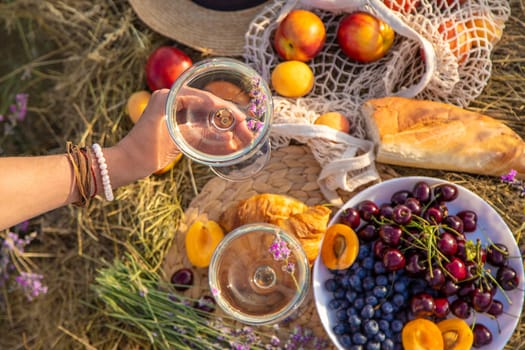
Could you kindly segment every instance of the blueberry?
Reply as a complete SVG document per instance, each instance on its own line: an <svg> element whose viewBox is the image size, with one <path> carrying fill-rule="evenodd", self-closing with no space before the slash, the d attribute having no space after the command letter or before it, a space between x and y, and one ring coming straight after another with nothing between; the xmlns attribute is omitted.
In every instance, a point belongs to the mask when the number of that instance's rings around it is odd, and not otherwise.
<svg viewBox="0 0 525 350"><path fill-rule="evenodd" d="M402 294L397 293L395 294L394 294L392 298L392 303L393 301L394 306L401 307L405 304L406 299L405 298Z"/></svg>
<svg viewBox="0 0 525 350"><path fill-rule="evenodd" d="M372 305L366 303L360 313L361 317L365 319L369 319L374 317L374 309Z"/></svg>
<svg viewBox="0 0 525 350"><path fill-rule="evenodd" d="M396 281L394 284L394 290L401 293L406 291L407 289L407 283L404 281Z"/></svg>
<svg viewBox="0 0 525 350"><path fill-rule="evenodd" d="M357 310L362 309L365 304L365 302L363 298L360 297L355 299L353 304L354 308L359 309Z"/></svg>
<svg viewBox="0 0 525 350"><path fill-rule="evenodd" d="M368 295L365 299L365 301L368 305L369 304L373 306L376 306L379 302L376 296L372 295Z"/></svg>
<svg viewBox="0 0 525 350"><path fill-rule="evenodd" d="M357 275L353 275L349 278L349 282L352 289L356 291L362 291L362 282L361 278Z"/></svg>
<svg viewBox="0 0 525 350"><path fill-rule="evenodd" d="M374 269L373 269L375 273L379 275L385 273L386 271L386 269L382 261L376 261L374 264ZM388 279L387 280L388 282Z"/></svg>
<svg viewBox="0 0 525 350"><path fill-rule="evenodd" d="M334 298L329 301L328 306L330 309L335 310L340 308L342 304L342 300L340 299Z"/></svg>
<svg viewBox="0 0 525 350"><path fill-rule="evenodd" d="M348 318L348 323L352 326L360 326L362 322L360 317L357 315L350 315Z"/></svg>
<svg viewBox="0 0 525 350"><path fill-rule="evenodd" d="M363 325L363 329L364 333L369 339L373 336L377 334L379 330L378 322L372 319L365 321Z"/></svg>
<svg viewBox="0 0 525 350"><path fill-rule="evenodd" d="M334 334L338 335L342 335L348 333L349 329L348 325L341 323L337 323L333 328Z"/></svg>
<svg viewBox="0 0 525 350"><path fill-rule="evenodd" d="M341 287L345 289L348 289L351 285L350 280L351 276L350 275L346 275L342 277L341 282Z"/></svg>
<svg viewBox="0 0 525 350"><path fill-rule="evenodd" d="M394 307L393 306L390 302L386 301L381 306L381 311L382 309L383 313L388 314L392 313L394 311Z"/></svg>
<svg viewBox="0 0 525 350"><path fill-rule="evenodd" d="M333 292L333 296L338 299L343 299L345 297L345 293L346 293L345 289L340 288L340 289L337 290Z"/></svg>
<svg viewBox="0 0 525 350"><path fill-rule="evenodd" d="M381 346L380 342L376 341L369 341L366 345L366 350L381 350Z"/></svg>
<svg viewBox="0 0 525 350"><path fill-rule="evenodd" d="M370 256L371 252L370 246L368 245L361 245L359 248L359 250L357 258L358 259L360 260Z"/></svg>
<svg viewBox="0 0 525 350"><path fill-rule="evenodd" d="M353 345L353 346L348 349L350 350L364 350L363 346L361 345Z"/></svg>
<svg viewBox="0 0 525 350"><path fill-rule="evenodd" d="M369 270L373 270L374 268L375 260L373 257L369 256L366 256L361 262L361 264L363 268Z"/></svg>
<svg viewBox="0 0 525 350"><path fill-rule="evenodd" d="M403 322L399 320L395 319L397 320L393 320L391 324L391 329L395 332L401 332L401 331L403 327Z"/></svg>
<svg viewBox="0 0 525 350"><path fill-rule="evenodd" d="M384 275L378 275L376 278L376 285L379 286L387 286L388 284L388 278ZM380 262L381 264L382 266L382 262Z"/></svg>
<svg viewBox="0 0 525 350"><path fill-rule="evenodd" d="M351 306L347 308L346 311L347 316L350 317L352 315L357 315L358 312L357 311L355 307Z"/></svg>
<svg viewBox="0 0 525 350"><path fill-rule="evenodd" d="M367 340L366 336L361 333L354 333L352 337L354 344L358 345L362 345L366 344Z"/></svg>
<svg viewBox="0 0 525 350"><path fill-rule="evenodd" d="M382 319L378 321L378 325L380 330L385 331L385 332L390 329L390 325L388 321L383 319Z"/></svg>
<svg viewBox="0 0 525 350"><path fill-rule="evenodd" d="M386 336L384 332L380 331L378 331L375 335L373 339L377 341L382 342L386 339Z"/></svg>
<svg viewBox="0 0 525 350"><path fill-rule="evenodd" d="M353 343L350 335L346 334L343 334L339 339L340 342L343 347L348 348L353 345Z"/></svg>
<svg viewBox="0 0 525 350"><path fill-rule="evenodd" d="M379 285L374 287L373 292L374 296L375 296L378 298L385 298L388 293L388 288L385 286L381 286Z"/></svg>
<svg viewBox="0 0 525 350"><path fill-rule="evenodd" d="M325 289L330 292L334 292L338 289L340 288L339 283L333 278L331 278L325 281Z"/></svg>
<svg viewBox="0 0 525 350"><path fill-rule="evenodd" d="M347 314L345 309L340 309L336 311L335 317L337 321L342 322L346 320L347 318Z"/></svg>
<svg viewBox="0 0 525 350"><path fill-rule="evenodd" d="M382 344L382 350L394 350L394 342L390 339L385 339Z"/></svg>
<svg viewBox="0 0 525 350"><path fill-rule="evenodd" d="M375 285L375 280L373 277L369 276L368 276L364 278L362 284L363 284L363 288L365 291L373 289L373 288Z"/></svg>
<svg viewBox="0 0 525 350"><path fill-rule="evenodd" d="M348 300L351 304L357 297L357 292L356 292L352 290L348 290L345 295L347 301Z"/></svg>

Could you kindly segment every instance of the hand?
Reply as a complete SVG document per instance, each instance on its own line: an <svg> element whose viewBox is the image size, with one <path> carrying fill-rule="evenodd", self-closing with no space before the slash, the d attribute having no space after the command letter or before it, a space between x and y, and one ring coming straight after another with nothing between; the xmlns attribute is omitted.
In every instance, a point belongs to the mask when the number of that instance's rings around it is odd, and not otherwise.
<svg viewBox="0 0 525 350"><path fill-rule="evenodd" d="M254 132L250 130L246 122L246 115L234 103L220 98L209 92L202 90L185 86L179 92L177 99L177 118L178 128L181 134L183 134L188 144L198 150L209 154L218 155L230 154L247 146L254 139ZM210 111L216 111L218 129L212 125L213 116L210 116ZM224 119L224 129L220 129L221 119ZM233 128L228 128L229 123L233 123ZM187 111L191 111L191 116L187 115Z"/></svg>

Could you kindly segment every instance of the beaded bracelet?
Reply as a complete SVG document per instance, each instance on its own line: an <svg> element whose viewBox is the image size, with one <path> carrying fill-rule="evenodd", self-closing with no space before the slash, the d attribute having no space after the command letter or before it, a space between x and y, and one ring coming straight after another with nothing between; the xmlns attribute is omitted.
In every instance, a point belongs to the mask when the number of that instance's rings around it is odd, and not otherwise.
<svg viewBox="0 0 525 350"><path fill-rule="evenodd" d="M107 201L111 201L114 199L114 195L112 189L108 170L105 158L104 157L101 146L96 143L92 145L93 151L97 160L100 173L105 196Z"/></svg>

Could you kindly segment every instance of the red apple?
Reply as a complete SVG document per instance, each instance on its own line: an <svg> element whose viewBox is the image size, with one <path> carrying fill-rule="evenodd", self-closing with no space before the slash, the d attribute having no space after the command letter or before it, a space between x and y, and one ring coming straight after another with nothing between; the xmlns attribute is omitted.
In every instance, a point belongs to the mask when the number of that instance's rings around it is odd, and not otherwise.
<svg viewBox="0 0 525 350"><path fill-rule="evenodd" d="M154 91L163 88L170 88L174 82L180 75L184 71L192 65L192 60L185 52L175 47L169 46L161 46L154 50L149 56L145 66L147 84L150 90Z"/></svg>
<svg viewBox="0 0 525 350"><path fill-rule="evenodd" d="M279 57L285 60L297 60L305 62L309 61L319 53L324 45L326 38L326 30L323 22L316 14L310 11L299 9L295 9L290 12L279 24L274 35L273 46Z"/></svg>
<svg viewBox="0 0 525 350"><path fill-rule="evenodd" d="M343 53L350 58L359 62L366 63L372 62L381 58L386 54L393 44L395 36L395 32L388 24L366 12L355 12L345 16L339 24L337 32L337 41Z"/></svg>
<svg viewBox="0 0 525 350"><path fill-rule="evenodd" d="M464 62L468 57L470 51L472 47L472 42L471 38L470 33L465 25L461 22L456 22L452 20L447 20L439 25L438 31L443 37L443 38L448 44L452 52L456 57L459 63Z"/></svg>
<svg viewBox="0 0 525 350"><path fill-rule="evenodd" d="M395 11L404 12L409 13L415 10L420 3L420 0L384 0L384 4L389 8Z"/></svg>

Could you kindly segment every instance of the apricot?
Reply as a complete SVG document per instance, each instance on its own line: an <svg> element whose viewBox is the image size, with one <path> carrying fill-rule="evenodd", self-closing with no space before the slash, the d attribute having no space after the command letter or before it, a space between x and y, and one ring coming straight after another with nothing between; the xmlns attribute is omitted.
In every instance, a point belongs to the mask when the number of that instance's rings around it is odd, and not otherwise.
<svg viewBox="0 0 525 350"><path fill-rule="evenodd" d="M473 332L468 324L464 320L457 318L451 318L438 322L437 325L442 335L444 346L443 350L468 350L472 348L474 340Z"/></svg>
<svg viewBox="0 0 525 350"><path fill-rule="evenodd" d="M147 105L151 96L150 92L144 90L140 90L135 92L130 95L127 101L126 107L126 111L129 117L133 123L136 123L141 116Z"/></svg>
<svg viewBox="0 0 525 350"><path fill-rule="evenodd" d="M474 40L472 45L487 45L488 43L495 44L501 39L503 33L502 29L503 23L487 18L483 18L474 18L466 21L465 24L468 29L471 30L471 37L474 38L486 39L484 40Z"/></svg>
<svg viewBox="0 0 525 350"><path fill-rule="evenodd" d="M444 344L440 329L438 328L437 324L429 320L422 318L419 318L412 320L405 324L402 331L402 342L404 350L433 350L444 349Z"/></svg>
<svg viewBox="0 0 525 350"><path fill-rule="evenodd" d="M469 55L472 45L471 35L465 24L461 22L456 22L452 20L447 20L439 25L438 31L443 37L443 38L448 44L452 52L456 57L459 63L465 62Z"/></svg>
<svg viewBox="0 0 525 350"><path fill-rule="evenodd" d="M323 125L328 126L334 129L345 133L349 133L350 129L350 123L346 117L342 113L336 112L328 112L319 116L314 122L314 124L319 125Z"/></svg>
<svg viewBox="0 0 525 350"><path fill-rule="evenodd" d="M348 225L337 223L328 228L323 239L321 250L321 256L323 264L329 269L334 270L341 270L350 267L356 259L359 251L359 242L358 237L354 230Z"/></svg>
<svg viewBox="0 0 525 350"><path fill-rule="evenodd" d="M171 162L162 168L153 173L156 175L160 175L164 174L172 169L182 158L183 154L182 153L178 153L180 154Z"/></svg>
<svg viewBox="0 0 525 350"><path fill-rule="evenodd" d="M274 90L281 96L295 98L301 97L307 95L312 90L315 80L313 71L306 63L296 60L288 60L280 63L276 65L271 74L271 83Z"/></svg>
<svg viewBox="0 0 525 350"><path fill-rule="evenodd" d="M185 244L187 256L192 265L199 267L208 267L215 249L224 236L224 232L218 223L212 220L207 221L197 221L192 224L186 234L185 240Z"/></svg>

